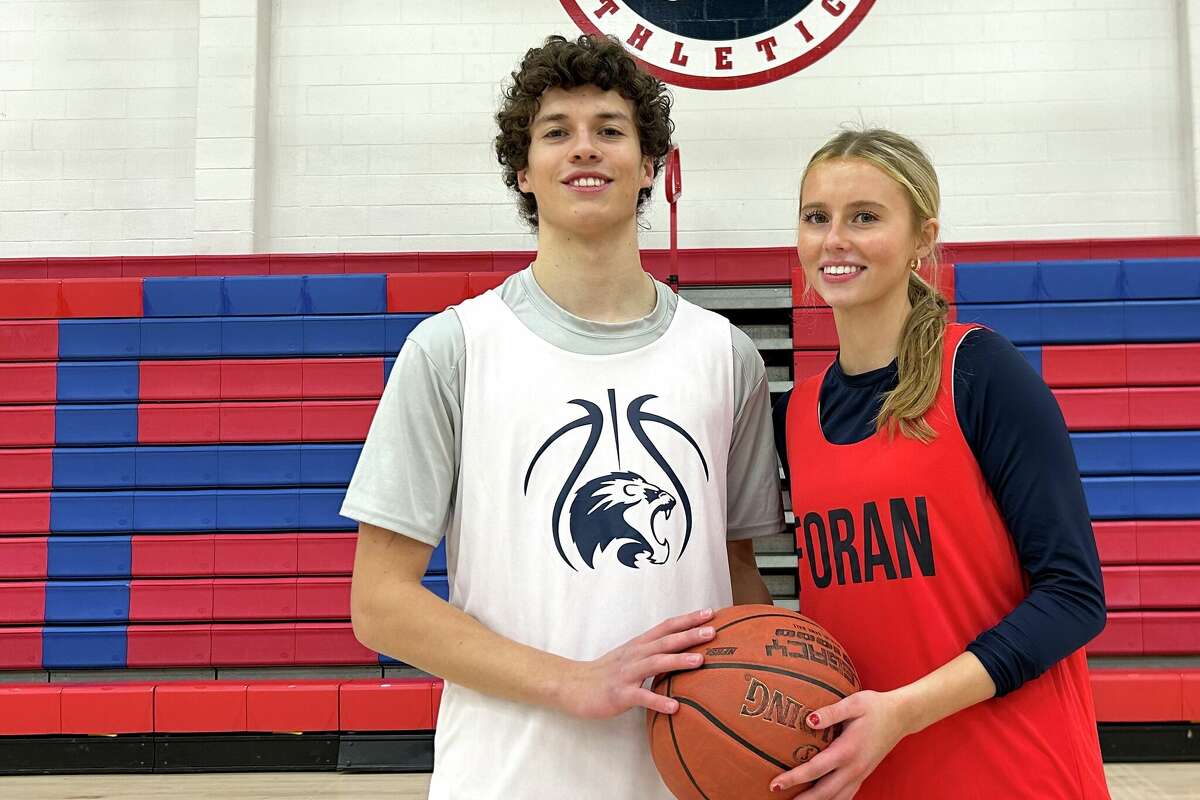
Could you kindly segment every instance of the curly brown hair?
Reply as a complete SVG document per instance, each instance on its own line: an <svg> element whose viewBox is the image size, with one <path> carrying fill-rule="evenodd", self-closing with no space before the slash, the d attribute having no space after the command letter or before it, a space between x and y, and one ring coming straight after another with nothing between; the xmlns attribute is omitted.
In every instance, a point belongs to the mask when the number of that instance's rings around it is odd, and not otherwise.
<svg viewBox="0 0 1200 800"><path fill-rule="evenodd" d="M516 172L526 168L531 141L530 128L544 92L553 88L569 89L591 85L605 91L614 90L633 104L641 152L652 159L655 178L659 173L670 149L674 126L670 118L672 99L663 83L642 69L614 37L585 34L573 41L557 35L547 37L543 46L528 51L504 92L502 105L496 117L500 132L495 139L495 148L505 184L518 195L520 216L536 231L538 223L538 209L534 194L519 191ZM650 196L651 188L639 191L637 206L639 214Z"/></svg>

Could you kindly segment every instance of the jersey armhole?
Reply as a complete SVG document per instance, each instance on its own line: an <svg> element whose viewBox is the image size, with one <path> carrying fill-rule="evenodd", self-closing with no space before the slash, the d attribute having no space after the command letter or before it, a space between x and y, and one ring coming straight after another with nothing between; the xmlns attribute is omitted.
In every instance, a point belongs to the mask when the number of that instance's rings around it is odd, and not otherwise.
<svg viewBox="0 0 1200 800"><path fill-rule="evenodd" d="M975 326L970 327L960 336L948 361L950 372L948 383L949 400L948 405L948 412L951 416L954 429L962 442L974 453L958 415L957 398L958 359L963 345L969 336L977 330L985 330L983 326Z"/></svg>

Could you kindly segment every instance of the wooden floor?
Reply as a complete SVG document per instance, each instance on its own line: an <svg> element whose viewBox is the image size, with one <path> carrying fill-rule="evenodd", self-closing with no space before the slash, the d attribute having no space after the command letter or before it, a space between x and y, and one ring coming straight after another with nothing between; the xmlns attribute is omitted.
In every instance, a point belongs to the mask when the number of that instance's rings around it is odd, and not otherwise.
<svg viewBox="0 0 1200 800"><path fill-rule="evenodd" d="M0 778L0 797L24 800L210 800L353 800L426 800L428 775L354 775L335 773L257 773L250 774L154 775L100 775L9 777ZM1183 764L1108 764L1106 768L1113 800L1195 800L1200 797L1200 763Z"/></svg>

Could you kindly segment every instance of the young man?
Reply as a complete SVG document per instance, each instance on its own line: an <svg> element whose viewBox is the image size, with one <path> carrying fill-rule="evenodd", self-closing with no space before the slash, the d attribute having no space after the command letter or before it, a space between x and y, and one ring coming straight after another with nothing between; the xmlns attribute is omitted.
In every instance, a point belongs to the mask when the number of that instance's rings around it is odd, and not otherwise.
<svg viewBox="0 0 1200 800"><path fill-rule="evenodd" d="M352 596L354 631L367 646L446 679L436 738L431 798L669 798L648 754L644 707L672 714L678 704L642 686L654 674L697 666L701 657L679 652L712 637L711 610L736 602L771 602L754 561L752 538L783 530L765 368L750 340L721 317L680 299L642 270L639 259L636 218L670 147L669 96L613 39L552 37L528 53L505 95L496 146L507 184L519 193L522 213L538 232L538 254L532 265L494 290L426 320L410 335L391 374L341 513L360 522ZM445 535L451 601L443 602L419 584L432 550Z"/></svg>

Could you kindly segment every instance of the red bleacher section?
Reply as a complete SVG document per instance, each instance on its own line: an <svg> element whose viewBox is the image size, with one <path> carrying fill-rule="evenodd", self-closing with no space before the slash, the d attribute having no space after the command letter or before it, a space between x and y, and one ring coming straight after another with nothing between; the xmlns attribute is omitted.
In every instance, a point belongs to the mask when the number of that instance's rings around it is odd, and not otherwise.
<svg viewBox="0 0 1200 800"><path fill-rule="evenodd" d="M122 277L358 273L451 273L455 274L510 273L525 267L535 255L533 251L427 252L375 253L192 255L0 259L0 278L117 278ZM952 243L942 246L943 263L964 263L1068 259L1161 258L1200 256L1200 237L1147 237L1131 238ZM682 284L709 285L787 284L798 261L794 247L765 247L761 248L682 248L678 253L678 277ZM666 280L670 275L671 253L664 249L643 249L642 265L658 279Z"/></svg>
<svg viewBox="0 0 1200 800"><path fill-rule="evenodd" d="M1128 723L1200 720L1200 669L1162 669L1148 670L1126 669L1093 669L1090 674L1098 722Z"/></svg>
<svg viewBox="0 0 1200 800"><path fill-rule="evenodd" d="M139 370L139 398L148 401L187 401L361 399L377 399L383 391L382 358L313 358L282 359L254 358L197 361L173 360L148 361L141 364ZM54 362L0 363L0 403L52 404L56 402L57 372Z"/></svg>
<svg viewBox="0 0 1200 800"><path fill-rule="evenodd" d="M440 680L414 679L410 680L360 680L234 681L98 684L51 684L0 686L0 735L109 735L139 733L352 732L409 730L424 731L434 728L441 691Z"/></svg>

